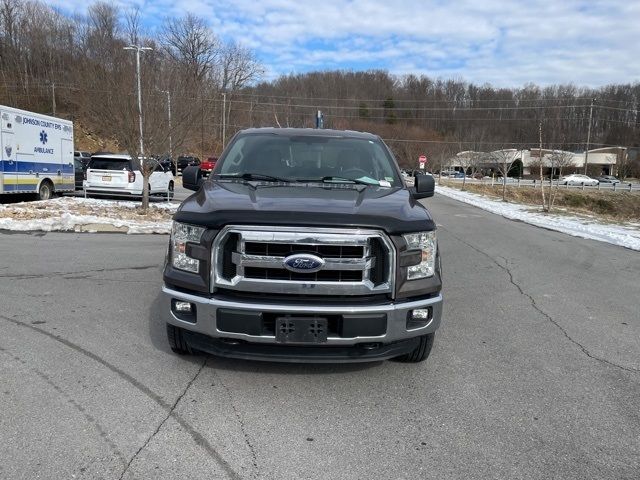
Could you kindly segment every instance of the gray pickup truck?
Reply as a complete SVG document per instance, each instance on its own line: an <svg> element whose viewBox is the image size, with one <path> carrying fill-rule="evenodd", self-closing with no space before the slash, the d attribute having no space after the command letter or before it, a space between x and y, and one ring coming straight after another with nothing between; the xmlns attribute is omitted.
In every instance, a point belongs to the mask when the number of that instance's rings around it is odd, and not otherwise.
<svg viewBox="0 0 640 480"><path fill-rule="evenodd" d="M417 200L434 195L434 177L418 174L413 188L408 188L389 149L378 136L360 132L314 129L288 129L260 128L240 131L224 151L210 177L204 180L198 166L184 169L183 186L196 192L183 202L175 215L163 277L162 306L171 350L183 354L198 351L234 358L302 362L361 362L395 358L407 362L418 362L428 358L441 320L442 304L440 262L435 223L427 209Z"/></svg>

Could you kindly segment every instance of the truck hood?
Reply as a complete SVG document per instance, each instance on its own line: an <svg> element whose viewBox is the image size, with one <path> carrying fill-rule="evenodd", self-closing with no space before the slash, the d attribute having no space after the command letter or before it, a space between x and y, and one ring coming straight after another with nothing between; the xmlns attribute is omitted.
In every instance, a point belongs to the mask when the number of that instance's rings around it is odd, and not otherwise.
<svg viewBox="0 0 640 480"><path fill-rule="evenodd" d="M382 229L390 234L435 230L435 224L427 209L413 198L408 190L403 188L390 188L349 184L281 184L254 182L228 182L206 181L201 189L183 202L174 217L176 221L219 229L227 225L258 225L336 227L354 227Z"/></svg>

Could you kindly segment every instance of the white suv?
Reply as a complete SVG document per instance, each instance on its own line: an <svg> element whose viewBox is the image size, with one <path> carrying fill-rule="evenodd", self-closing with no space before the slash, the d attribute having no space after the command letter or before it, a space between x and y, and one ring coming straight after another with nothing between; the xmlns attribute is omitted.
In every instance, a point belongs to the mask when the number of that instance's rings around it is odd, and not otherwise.
<svg viewBox="0 0 640 480"><path fill-rule="evenodd" d="M128 194L134 196L142 196L143 184L143 178L139 160L134 161L129 155L117 154L100 154L92 156L85 173L84 188L88 193L121 195L119 194ZM170 170L166 170L158 161L155 169L151 174L149 180L149 194L168 194L173 197L174 183L174 177ZM154 161L152 158L145 161Z"/></svg>

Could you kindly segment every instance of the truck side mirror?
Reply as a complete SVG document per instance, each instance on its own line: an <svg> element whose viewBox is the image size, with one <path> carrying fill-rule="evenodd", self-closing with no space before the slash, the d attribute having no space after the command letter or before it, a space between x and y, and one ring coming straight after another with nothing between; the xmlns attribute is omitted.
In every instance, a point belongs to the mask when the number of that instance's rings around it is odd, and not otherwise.
<svg viewBox="0 0 640 480"><path fill-rule="evenodd" d="M203 179L201 170L199 166L187 166L183 171L182 180L184 188L194 191L198 191L204 180Z"/></svg>
<svg viewBox="0 0 640 480"><path fill-rule="evenodd" d="M434 195L435 189L435 181L434 177L430 175L423 174L421 175L415 175L415 191L412 196L417 199L421 199L431 197Z"/></svg>

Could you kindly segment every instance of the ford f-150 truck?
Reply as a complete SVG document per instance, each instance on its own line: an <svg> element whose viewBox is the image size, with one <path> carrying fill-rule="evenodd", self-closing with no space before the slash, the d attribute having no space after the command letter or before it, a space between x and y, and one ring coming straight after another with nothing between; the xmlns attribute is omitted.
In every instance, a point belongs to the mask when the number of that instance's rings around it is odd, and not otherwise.
<svg viewBox="0 0 640 480"><path fill-rule="evenodd" d="M320 129L260 128L238 132L220 157L212 174L205 180L198 166L188 167L183 173L183 186L197 192L184 201L175 214L163 278L162 311L166 321L169 344L174 352L183 354L201 351L228 357L277 361L313 362L374 361L394 358L408 362L420 362L429 356L441 318L442 306L440 257L436 237L436 226L428 210L417 200L434 195L434 178L427 175L417 175L412 189L406 186L391 151L376 134Z"/></svg>

